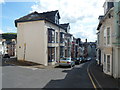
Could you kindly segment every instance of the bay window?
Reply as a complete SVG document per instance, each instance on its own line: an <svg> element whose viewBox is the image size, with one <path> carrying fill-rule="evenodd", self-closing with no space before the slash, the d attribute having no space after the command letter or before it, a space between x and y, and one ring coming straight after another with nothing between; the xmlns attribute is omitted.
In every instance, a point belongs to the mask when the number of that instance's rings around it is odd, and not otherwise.
<svg viewBox="0 0 120 90"><path fill-rule="evenodd" d="M60 43L63 43L64 41L64 33L62 32L60 32Z"/></svg>
<svg viewBox="0 0 120 90"><path fill-rule="evenodd" d="M54 43L55 41L55 30L53 29L49 29L48 27L48 43Z"/></svg>

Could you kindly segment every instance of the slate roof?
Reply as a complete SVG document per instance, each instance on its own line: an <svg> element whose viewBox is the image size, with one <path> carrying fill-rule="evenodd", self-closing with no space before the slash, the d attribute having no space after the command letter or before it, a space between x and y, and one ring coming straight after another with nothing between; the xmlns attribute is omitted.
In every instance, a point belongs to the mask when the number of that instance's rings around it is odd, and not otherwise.
<svg viewBox="0 0 120 90"><path fill-rule="evenodd" d="M55 15L57 14L59 20L60 18L59 11L57 10L53 11L51 11L40 13L36 12L36 11L29 14L20 18L15 20L15 25L17 28L17 23L20 22L27 22L32 21L45 20L54 24L58 26L59 27L60 27L66 31L67 33L67 28L69 25L69 23L61 24L56 24L55 21Z"/></svg>
<svg viewBox="0 0 120 90"><path fill-rule="evenodd" d="M36 11L27 15L15 20L15 25L17 28L17 22L24 22L31 21L44 20L51 21L49 22L55 23L55 15L57 14L58 15L58 19L60 19L60 16L58 10L54 10L56 11L51 11L40 13L36 12Z"/></svg>
<svg viewBox="0 0 120 90"><path fill-rule="evenodd" d="M66 24L60 24L62 27L67 28L69 25L69 23L64 23Z"/></svg>
<svg viewBox="0 0 120 90"><path fill-rule="evenodd" d="M66 31L67 33L67 28L69 27L69 23L64 23L66 24L60 24L60 26L62 26Z"/></svg>

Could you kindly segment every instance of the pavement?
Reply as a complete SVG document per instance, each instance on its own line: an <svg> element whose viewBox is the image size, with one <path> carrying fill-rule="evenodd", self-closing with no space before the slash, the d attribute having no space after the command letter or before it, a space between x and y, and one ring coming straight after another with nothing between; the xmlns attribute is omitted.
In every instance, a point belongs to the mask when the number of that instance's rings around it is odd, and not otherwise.
<svg viewBox="0 0 120 90"><path fill-rule="evenodd" d="M58 66L58 64L53 65L45 66L44 65L33 62L28 61L18 60L17 59L13 57L14 58L4 58L0 61L2 61L2 66L19 66L31 68L37 68L41 69L54 68Z"/></svg>
<svg viewBox="0 0 120 90"><path fill-rule="evenodd" d="M95 59L94 61L92 61L89 69L90 73L95 84L97 88L101 88L102 90L107 89L108 89L111 90L109 89L116 90L120 90L120 79L116 79L111 76L105 74L102 69L102 66L100 66L96 63Z"/></svg>

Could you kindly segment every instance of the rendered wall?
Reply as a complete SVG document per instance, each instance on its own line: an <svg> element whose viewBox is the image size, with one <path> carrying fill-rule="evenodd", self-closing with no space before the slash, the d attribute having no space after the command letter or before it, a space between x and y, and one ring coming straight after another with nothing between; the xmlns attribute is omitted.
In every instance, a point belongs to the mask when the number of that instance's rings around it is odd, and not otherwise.
<svg viewBox="0 0 120 90"><path fill-rule="evenodd" d="M18 23L17 28L18 28L17 39L17 56L18 60L23 60L25 59L26 61L30 61L42 64L47 65L47 32L44 28L44 21L34 21L30 22Z"/></svg>

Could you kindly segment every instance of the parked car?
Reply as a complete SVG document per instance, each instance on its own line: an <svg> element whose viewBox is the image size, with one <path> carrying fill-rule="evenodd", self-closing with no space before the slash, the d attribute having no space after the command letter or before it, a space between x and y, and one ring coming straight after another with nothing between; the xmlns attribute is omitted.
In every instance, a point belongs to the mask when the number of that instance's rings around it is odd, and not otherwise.
<svg viewBox="0 0 120 90"><path fill-rule="evenodd" d="M5 54L4 53L3 58L9 58L11 57L7 54Z"/></svg>
<svg viewBox="0 0 120 90"><path fill-rule="evenodd" d="M72 67L76 64L75 63L72 59L73 58L62 58L61 60L60 58L59 65L60 66L67 66Z"/></svg>
<svg viewBox="0 0 120 90"><path fill-rule="evenodd" d="M85 62L85 58L84 57L80 57L80 61L81 63Z"/></svg>
<svg viewBox="0 0 120 90"><path fill-rule="evenodd" d="M75 58L74 62L75 60L75 64L79 65L81 61L80 58Z"/></svg>
<svg viewBox="0 0 120 90"><path fill-rule="evenodd" d="M87 61L91 61L91 57L87 57Z"/></svg>

